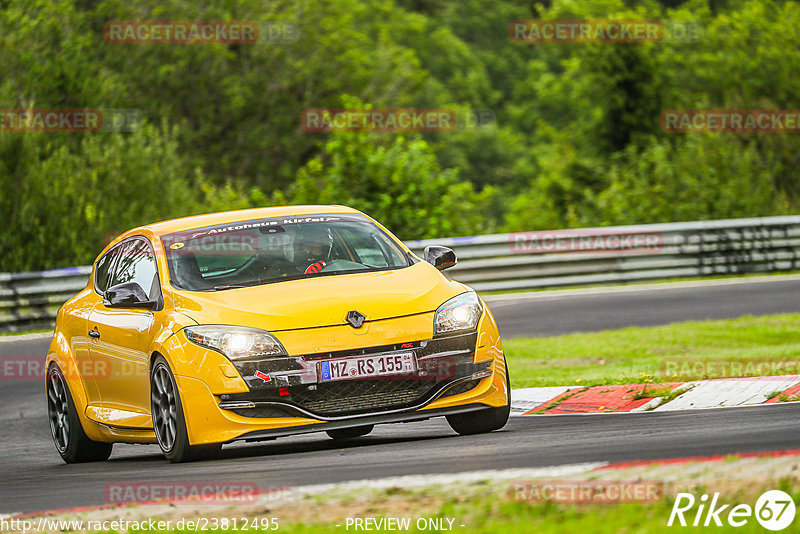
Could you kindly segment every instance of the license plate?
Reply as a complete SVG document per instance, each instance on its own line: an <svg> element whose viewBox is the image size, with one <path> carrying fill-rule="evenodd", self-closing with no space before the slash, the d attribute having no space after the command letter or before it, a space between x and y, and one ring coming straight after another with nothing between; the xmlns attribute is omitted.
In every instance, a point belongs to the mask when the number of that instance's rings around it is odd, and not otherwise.
<svg viewBox="0 0 800 534"><path fill-rule="evenodd" d="M321 380L326 381L352 379L400 374L413 373L416 369L416 363L412 352L402 353L327 360L320 362L319 367Z"/></svg>

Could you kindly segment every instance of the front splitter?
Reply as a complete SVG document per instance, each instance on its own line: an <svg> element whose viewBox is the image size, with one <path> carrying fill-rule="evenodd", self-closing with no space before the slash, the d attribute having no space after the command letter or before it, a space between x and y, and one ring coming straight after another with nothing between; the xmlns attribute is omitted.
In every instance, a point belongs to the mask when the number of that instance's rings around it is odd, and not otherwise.
<svg viewBox="0 0 800 534"><path fill-rule="evenodd" d="M341 421L331 421L274 429L260 430L247 433L228 441L227 443L238 441L259 441L294 435L372 425L420 421L437 417L483 410L491 407L476 403L456 407L411 411L398 413L357 416Z"/></svg>

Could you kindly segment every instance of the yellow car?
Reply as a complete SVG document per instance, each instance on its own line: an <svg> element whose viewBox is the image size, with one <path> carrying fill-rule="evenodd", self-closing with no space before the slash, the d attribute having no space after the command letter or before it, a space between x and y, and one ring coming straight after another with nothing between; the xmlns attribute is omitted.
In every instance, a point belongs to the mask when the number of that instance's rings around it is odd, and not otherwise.
<svg viewBox="0 0 800 534"><path fill-rule="evenodd" d="M439 272L457 263L453 251L444 247L427 247L422 260L372 218L354 209L340 206L295 206L246 210L189 217L135 228L116 238L97 258L87 287L61 307L47 358L46 390L50 425L57 451L67 463L108 459L114 443L158 443L168 460L178 462L216 455L223 444L239 440L258 441L323 430L334 439L352 439L369 433L376 424L417 421L443 415L458 434L486 433L504 427L509 415L509 379L499 334L493 315L473 290Z"/></svg>

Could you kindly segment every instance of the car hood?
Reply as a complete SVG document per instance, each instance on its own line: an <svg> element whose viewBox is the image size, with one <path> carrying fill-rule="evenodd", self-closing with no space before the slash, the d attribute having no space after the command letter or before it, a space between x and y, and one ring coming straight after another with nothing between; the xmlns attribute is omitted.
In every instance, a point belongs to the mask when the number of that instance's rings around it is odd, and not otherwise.
<svg viewBox="0 0 800 534"><path fill-rule="evenodd" d="M280 282L251 287L213 292L174 291L174 309L189 316L200 324L224 324L256 327L274 332L345 324L348 311L356 310L365 316L367 321L372 321L435 311L445 301L467 290L466 286L446 278L430 264L419 262L409 267L396 270L326 276Z"/></svg>

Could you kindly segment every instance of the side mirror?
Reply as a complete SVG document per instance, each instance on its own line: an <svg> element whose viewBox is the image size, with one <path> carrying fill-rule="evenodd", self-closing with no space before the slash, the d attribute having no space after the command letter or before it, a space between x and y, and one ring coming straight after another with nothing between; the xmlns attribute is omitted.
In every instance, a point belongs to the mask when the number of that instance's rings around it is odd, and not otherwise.
<svg viewBox="0 0 800 534"><path fill-rule="evenodd" d="M430 263L439 270L442 271L456 265L457 261L456 255L454 251L446 247L433 245L425 247L423 255L425 260Z"/></svg>
<svg viewBox="0 0 800 534"><path fill-rule="evenodd" d="M106 290L103 303L107 308L136 308L153 309L157 307L157 301L150 300L142 287L137 282L126 282L113 286Z"/></svg>

